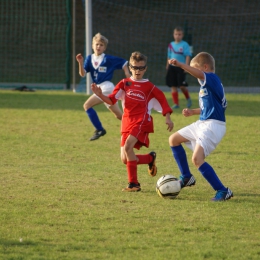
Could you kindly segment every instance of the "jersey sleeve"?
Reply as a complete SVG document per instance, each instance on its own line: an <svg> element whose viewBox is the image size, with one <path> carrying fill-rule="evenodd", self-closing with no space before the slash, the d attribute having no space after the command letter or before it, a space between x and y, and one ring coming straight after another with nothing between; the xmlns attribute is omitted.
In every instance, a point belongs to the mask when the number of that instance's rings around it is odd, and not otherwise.
<svg viewBox="0 0 260 260"><path fill-rule="evenodd" d="M152 92L153 92L153 99L151 99L151 101L150 105L152 105L152 108L159 112L161 112L163 115L164 116L168 113L170 113L170 115L173 111L169 105L167 100L164 94L161 90L156 87L155 86Z"/></svg>
<svg viewBox="0 0 260 260"><path fill-rule="evenodd" d="M85 60L84 65L84 69L87 73L90 72L91 60L91 55L88 55Z"/></svg>
<svg viewBox="0 0 260 260"><path fill-rule="evenodd" d="M124 86L124 80L121 80L115 87L112 93L109 95L108 96L111 100L114 105L118 100L122 100L125 95Z"/></svg>
<svg viewBox="0 0 260 260"><path fill-rule="evenodd" d="M171 43L169 43L167 50L167 58L170 59L171 59L171 53L173 48L172 47Z"/></svg>
<svg viewBox="0 0 260 260"><path fill-rule="evenodd" d="M203 88L206 84L208 89L209 88L212 92L216 92L216 87L213 87L217 85L216 84L214 81L215 74L211 73L208 73L204 72L204 78L206 79L202 80L198 79L199 84L200 84Z"/></svg>
<svg viewBox="0 0 260 260"><path fill-rule="evenodd" d="M187 56L191 56L190 47L188 43L186 41L184 45L183 55L186 57Z"/></svg>
<svg viewBox="0 0 260 260"><path fill-rule="evenodd" d="M128 62L128 61L122 58L113 56L109 56L109 58L111 65L112 66L114 70L123 69L123 68Z"/></svg>

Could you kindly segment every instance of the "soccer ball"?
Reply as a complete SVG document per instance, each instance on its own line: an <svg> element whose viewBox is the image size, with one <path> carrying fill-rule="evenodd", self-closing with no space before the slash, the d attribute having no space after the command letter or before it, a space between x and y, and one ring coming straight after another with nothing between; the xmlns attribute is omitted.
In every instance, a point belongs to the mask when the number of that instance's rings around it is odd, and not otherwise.
<svg viewBox="0 0 260 260"><path fill-rule="evenodd" d="M157 193L160 197L170 199L175 199L178 195L181 189L181 185L179 180L175 177L172 175L164 175L157 181L156 190Z"/></svg>

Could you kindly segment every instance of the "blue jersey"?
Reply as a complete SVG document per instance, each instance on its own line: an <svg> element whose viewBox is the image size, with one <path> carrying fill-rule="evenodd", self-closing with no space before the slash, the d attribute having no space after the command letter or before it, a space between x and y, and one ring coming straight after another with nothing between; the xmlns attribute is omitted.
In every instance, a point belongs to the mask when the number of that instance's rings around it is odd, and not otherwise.
<svg viewBox="0 0 260 260"><path fill-rule="evenodd" d="M199 103L201 110L200 116L200 120L205 120L212 119L221 121L225 122L225 110L227 106L227 103L223 86L219 78L216 74L212 73L205 73L204 71L205 76L205 80L198 80L201 86L200 88L199 97Z"/></svg>
<svg viewBox="0 0 260 260"><path fill-rule="evenodd" d="M101 62L96 66L95 62L94 61L94 54L90 55L88 55L86 59L84 64L84 68L86 72L90 72L93 82L97 84L100 84L105 81L111 81L114 71L118 69L122 69L127 62L125 59L109 55L103 54Z"/></svg>
<svg viewBox="0 0 260 260"><path fill-rule="evenodd" d="M182 63L186 63L186 56L191 56L189 44L187 42L183 41L176 43L175 42L171 42L168 46L168 59L175 59L180 62Z"/></svg>

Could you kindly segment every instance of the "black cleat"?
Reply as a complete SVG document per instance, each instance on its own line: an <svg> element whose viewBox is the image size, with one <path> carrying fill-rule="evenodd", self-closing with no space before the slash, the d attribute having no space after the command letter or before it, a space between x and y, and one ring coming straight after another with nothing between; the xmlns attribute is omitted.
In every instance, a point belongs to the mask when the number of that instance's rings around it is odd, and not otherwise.
<svg viewBox="0 0 260 260"><path fill-rule="evenodd" d="M188 178L184 178L182 175L178 178L180 179L181 187L182 188L195 185L196 181L193 175L190 175L192 176Z"/></svg>
<svg viewBox="0 0 260 260"><path fill-rule="evenodd" d="M106 134L106 130L104 129L102 130L97 130L95 131L93 136L89 139L91 141L99 139L100 137L105 135Z"/></svg>

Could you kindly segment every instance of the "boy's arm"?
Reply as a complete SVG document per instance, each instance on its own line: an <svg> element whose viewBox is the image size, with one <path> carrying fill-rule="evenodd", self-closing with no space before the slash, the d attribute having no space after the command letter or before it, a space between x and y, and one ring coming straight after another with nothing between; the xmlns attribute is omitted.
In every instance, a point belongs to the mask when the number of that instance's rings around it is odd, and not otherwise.
<svg viewBox="0 0 260 260"><path fill-rule="evenodd" d="M204 80L205 80L205 74L200 70L192 67L186 64L178 62L176 59L171 59L170 61L169 59L169 64L170 64L174 65L183 69L189 73L193 76L199 79Z"/></svg>
<svg viewBox="0 0 260 260"><path fill-rule="evenodd" d="M190 63L190 56L186 56L186 65L189 65Z"/></svg>
<svg viewBox="0 0 260 260"><path fill-rule="evenodd" d="M126 78L130 78L131 76L131 75L128 68L127 63L126 63L123 68Z"/></svg>
<svg viewBox="0 0 260 260"><path fill-rule="evenodd" d="M184 110L183 108L182 114L186 117L188 117L194 115L200 115L201 110L200 108L192 109L185 108Z"/></svg>
<svg viewBox="0 0 260 260"><path fill-rule="evenodd" d="M91 86L92 91L106 103L110 105L114 105L113 104L112 100L108 97L104 95L103 94L101 88L99 87L94 83L92 83Z"/></svg>
<svg viewBox="0 0 260 260"><path fill-rule="evenodd" d="M169 130L169 132L173 129L174 125L175 124L171 121L170 114L171 113L168 113L165 115L166 119L166 123L168 126L167 130Z"/></svg>
<svg viewBox="0 0 260 260"><path fill-rule="evenodd" d="M166 70L168 70L169 64L169 59L167 57L166 66Z"/></svg>
<svg viewBox="0 0 260 260"><path fill-rule="evenodd" d="M82 78L83 77L87 74L86 73L84 69L84 63L83 65L84 60L83 56L80 54L79 53L76 57L77 62L78 60L79 66L79 74Z"/></svg>

